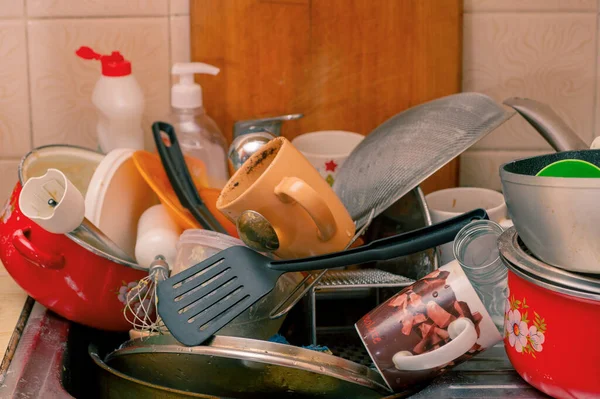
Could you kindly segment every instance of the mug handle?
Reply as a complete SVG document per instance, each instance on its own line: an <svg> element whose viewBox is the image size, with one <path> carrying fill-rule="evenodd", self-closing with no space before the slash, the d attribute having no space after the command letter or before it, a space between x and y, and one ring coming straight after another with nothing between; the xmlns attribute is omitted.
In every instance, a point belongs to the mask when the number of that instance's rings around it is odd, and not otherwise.
<svg viewBox="0 0 600 399"><path fill-rule="evenodd" d="M63 268L64 264L64 258L62 255L50 254L44 252L34 246L28 238L30 232L30 228L26 228L23 230L16 230L12 236L12 244L20 254L22 256L30 262L39 267L46 269L55 269L55 270Z"/></svg>
<svg viewBox="0 0 600 399"><path fill-rule="evenodd" d="M427 370L443 366L448 363L453 361L464 354L471 349L477 340L477 334L473 322L467 318L462 317L453 321L448 327L448 331L451 341L445 345L435 350L419 355L413 355L408 351L397 352L392 359L395 366L398 370L407 371Z"/></svg>
<svg viewBox="0 0 600 399"><path fill-rule="evenodd" d="M274 190L274 194L283 202L288 203L298 202L310 216L318 229L318 236L320 240L327 241L332 238L337 229L336 223L333 215L329 207L320 194L305 182L297 177L284 177Z"/></svg>

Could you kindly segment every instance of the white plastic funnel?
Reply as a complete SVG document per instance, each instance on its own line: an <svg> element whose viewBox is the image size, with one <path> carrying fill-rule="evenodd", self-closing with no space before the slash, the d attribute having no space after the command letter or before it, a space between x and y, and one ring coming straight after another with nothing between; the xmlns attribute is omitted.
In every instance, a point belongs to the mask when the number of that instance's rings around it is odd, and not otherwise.
<svg viewBox="0 0 600 399"><path fill-rule="evenodd" d="M23 214L48 232L58 234L66 234L76 229L83 223L85 211L84 198L80 192L66 177L59 169L49 169L44 176L31 178L24 184L19 197L19 206Z"/></svg>

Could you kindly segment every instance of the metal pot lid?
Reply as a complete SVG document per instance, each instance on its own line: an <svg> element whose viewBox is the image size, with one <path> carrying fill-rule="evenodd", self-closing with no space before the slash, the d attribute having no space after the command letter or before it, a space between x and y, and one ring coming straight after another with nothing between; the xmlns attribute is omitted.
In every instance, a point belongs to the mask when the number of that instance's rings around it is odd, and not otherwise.
<svg viewBox="0 0 600 399"><path fill-rule="evenodd" d="M537 285L554 291L587 299L600 300L600 278L584 274L570 272L547 264L537 259L533 255L525 246L519 237L516 228L512 227L503 233L498 240L499 251L502 258L510 270L529 281Z"/></svg>
<svg viewBox="0 0 600 399"><path fill-rule="evenodd" d="M226 336L216 336L205 345L192 347L183 346L171 336L163 335L127 341L118 349L107 355L105 362L112 368L131 377L161 386L222 397L239 398L278 398L282 397L313 398L377 398L390 393L383 379L375 370L342 358L303 348L266 341Z"/></svg>

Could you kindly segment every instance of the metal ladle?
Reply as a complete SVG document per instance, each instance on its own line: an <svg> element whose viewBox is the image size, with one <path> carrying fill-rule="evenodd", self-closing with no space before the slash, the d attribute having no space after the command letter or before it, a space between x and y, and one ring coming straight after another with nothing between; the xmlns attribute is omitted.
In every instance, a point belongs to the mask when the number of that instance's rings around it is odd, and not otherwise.
<svg viewBox="0 0 600 399"><path fill-rule="evenodd" d="M250 248L260 252L272 252L278 249L280 244L275 230L269 221L262 215L258 212L251 210L245 210L238 219L236 225L240 239Z"/></svg>

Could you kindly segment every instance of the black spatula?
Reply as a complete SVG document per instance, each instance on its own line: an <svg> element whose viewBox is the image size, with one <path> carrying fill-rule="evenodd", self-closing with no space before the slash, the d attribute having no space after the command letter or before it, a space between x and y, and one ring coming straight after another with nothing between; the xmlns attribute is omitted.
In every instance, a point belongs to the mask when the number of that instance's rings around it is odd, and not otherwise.
<svg viewBox="0 0 600 399"><path fill-rule="evenodd" d="M195 186L188 169L174 129L170 124L163 122L155 122L152 126L154 140L164 168L170 182L182 206L184 206L200 224L205 229L216 231L225 234L229 234L211 213L203 202ZM163 140L162 133L167 134L169 146Z"/></svg>
<svg viewBox="0 0 600 399"><path fill-rule="evenodd" d="M406 233L374 241L365 246L329 254L292 260L274 261L244 246L231 247L192 267L160 283L157 288L158 302L158 313L174 337L183 344L189 346L199 345L272 290L280 276L285 272L315 270L338 267L372 261L385 260L407 255L452 241L458 232L471 221L488 218L484 209L478 209L437 224Z"/></svg>

